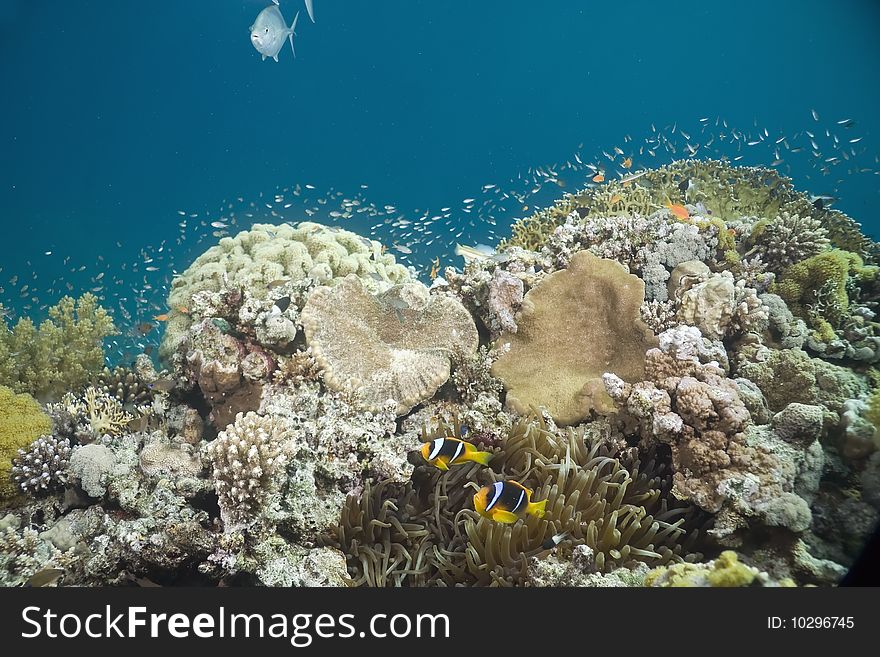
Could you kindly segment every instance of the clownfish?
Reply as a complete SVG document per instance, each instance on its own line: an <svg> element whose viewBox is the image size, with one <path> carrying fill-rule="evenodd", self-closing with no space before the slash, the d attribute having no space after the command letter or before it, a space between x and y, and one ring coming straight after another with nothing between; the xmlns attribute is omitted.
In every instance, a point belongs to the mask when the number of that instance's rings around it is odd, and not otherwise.
<svg viewBox="0 0 880 657"><path fill-rule="evenodd" d="M443 471L448 470L450 465L472 462L487 465L493 456L491 452L478 451L473 444L453 437L435 439L422 445L421 453L426 462Z"/></svg>
<svg viewBox="0 0 880 657"><path fill-rule="evenodd" d="M509 480L502 482L498 482L480 489L473 497L475 510L482 516L501 523L510 524L527 515L532 515L539 518L544 517L547 500L543 500L539 502L531 502L532 491L516 481Z"/></svg>

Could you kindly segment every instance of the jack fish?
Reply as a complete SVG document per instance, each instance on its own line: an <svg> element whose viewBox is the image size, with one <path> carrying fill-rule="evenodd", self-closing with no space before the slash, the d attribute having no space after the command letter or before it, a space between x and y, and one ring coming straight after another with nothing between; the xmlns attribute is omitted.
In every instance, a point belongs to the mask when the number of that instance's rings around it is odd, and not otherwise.
<svg viewBox="0 0 880 657"><path fill-rule="evenodd" d="M254 23L250 28L252 44L261 55L264 61L268 56L278 62L278 55L284 46L285 40L289 39L295 58L294 35L298 17L298 13L289 29L279 7L275 5L271 5L263 10L257 17Z"/></svg>

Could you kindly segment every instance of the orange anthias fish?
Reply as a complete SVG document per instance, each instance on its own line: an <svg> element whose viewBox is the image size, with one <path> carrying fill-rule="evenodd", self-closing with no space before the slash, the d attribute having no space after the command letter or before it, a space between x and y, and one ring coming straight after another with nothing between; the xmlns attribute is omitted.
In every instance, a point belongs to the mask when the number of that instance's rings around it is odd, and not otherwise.
<svg viewBox="0 0 880 657"><path fill-rule="evenodd" d="M678 204L674 204L670 202L667 203L667 207L679 220L684 221L688 220L690 216L689 212L685 206Z"/></svg>
<svg viewBox="0 0 880 657"><path fill-rule="evenodd" d="M539 518L544 517L547 500L543 500L539 502L531 502L532 491L516 481L508 480L483 487L473 497L475 510L482 516L501 523L510 524L527 515L532 515Z"/></svg>
<svg viewBox="0 0 880 657"><path fill-rule="evenodd" d="M169 317L170 316L166 313L162 313L164 314L160 314L153 317L154 321L163 322L164 322L168 321Z"/></svg>
<svg viewBox="0 0 880 657"><path fill-rule="evenodd" d="M601 183L605 181L605 177L603 172L601 171L597 171L591 178L594 183Z"/></svg>
<svg viewBox="0 0 880 657"><path fill-rule="evenodd" d="M630 157L625 157L622 163L622 166L626 169L630 169L632 166L632 158Z"/></svg>
<svg viewBox="0 0 880 657"><path fill-rule="evenodd" d="M421 449L421 453L426 462L441 470L447 471L450 465L472 462L487 465L493 456L491 452L478 451L474 445L459 439L450 437L436 439L424 444Z"/></svg>
<svg viewBox="0 0 880 657"><path fill-rule="evenodd" d="M614 194L609 200L609 205L614 205L621 202L623 200L621 195L617 194Z"/></svg>

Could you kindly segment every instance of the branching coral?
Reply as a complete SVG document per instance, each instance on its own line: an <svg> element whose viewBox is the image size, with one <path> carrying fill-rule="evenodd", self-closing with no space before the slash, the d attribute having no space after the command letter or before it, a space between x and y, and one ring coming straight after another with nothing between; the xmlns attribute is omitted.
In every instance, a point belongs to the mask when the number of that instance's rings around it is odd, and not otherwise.
<svg viewBox="0 0 880 657"><path fill-rule="evenodd" d="M12 477L19 489L32 495L62 486L66 481L71 449L69 440L49 435L38 438L25 449L19 449L17 457L13 460Z"/></svg>
<svg viewBox="0 0 880 657"><path fill-rule="evenodd" d="M251 412L246 415L240 414L236 417L235 423L230 425L205 447L205 455L211 463L215 488L218 495L224 528L227 533L248 527L258 521L264 512L263 503L278 485L278 476L283 470L287 460L284 448L288 435L288 430L284 423L276 419Z"/></svg>
<svg viewBox="0 0 880 657"><path fill-rule="evenodd" d="M118 436L129 430L129 423L149 412L147 406L131 406L133 413L129 413L118 398L90 386L80 395L68 393L63 396L60 402L48 405L48 411L55 419L57 430L66 437L74 439L77 443L89 443L104 435Z"/></svg>
<svg viewBox="0 0 880 657"><path fill-rule="evenodd" d="M449 377L451 356L456 349L470 354L477 350L478 334L472 318L462 305L450 296L430 295L426 287L416 282L395 286L379 296L371 295L357 276L350 276L334 287L321 287L314 291L303 309L302 320L307 341L328 387L337 391L347 390L356 391L366 408L379 410L389 398L396 402L398 415L403 415L417 404L430 398Z"/></svg>
<svg viewBox="0 0 880 657"><path fill-rule="evenodd" d="M817 254L826 248L829 243L827 231L816 217L783 211L774 219L762 219L755 223L748 240L750 248L745 257L758 257L767 264L771 271L778 273L794 264Z"/></svg>
<svg viewBox="0 0 880 657"><path fill-rule="evenodd" d="M155 393L136 371L125 367L117 366L112 369L104 368L97 376L94 387L106 394L114 397L125 405L138 405L151 403Z"/></svg>
<svg viewBox="0 0 880 657"><path fill-rule="evenodd" d="M530 557L547 553L545 542L555 534L566 534L566 547L585 546L593 550L595 570L609 571L620 565L640 561L655 565L689 559L687 546L696 535L687 531L691 511L667 501L668 482L654 463L643 463L630 454L618 453L605 439L570 430L561 435L553 434L542 421L522 420L512 429L501 450L497 450L490 470L468 465L443 474L433 469L417 468L410 483L400 484L381 482L348 499L334 540L348 555L356 583L373 586L404 585L512 585L525 583ZM469 505L474 491L468 481L488 482L510 478L534 487L534 499L547 499L545 518L529 517L512 525L499 524L478 516ZM442 425L424 432L426 441L437 435L450 435L459 427Z"/></svg>
<svg viewBox="0 0 880 657"><path fill-rule="evenodd" d="M37 326L28 318L21 319L10 332L5 325L0 326L0 362L0 384L8 385L18 392L28 392L41 399L58 398L67 391L80 389L96 376L104 365L103 340L116 331L110 315L98 305L97 297L87 293L77 301L67 296L48 310L49 318Z"/></svg>
<svg viewBox="0 0 880 657"><path fill-rule="evenodd" d="M585 250L572 257L569 268L549 275L526 295L518 320L518 331L514 334L505 333L498 342L511 345L492 365L492 374L503 381L507 391L507 404L518 413L527 414L532 406L545 406L557 423L575 424L587 418L592 410L608 412L613 408L602 386L601 375L612 370L624 379L638 380L643 372L645 351L654 344L654 336L640 318L640 308L644 299L644 284L615 261L600 259Z"/></svg>
<svg viewBox="0 0 880 657"><path fill-rule="evenodd" d="M0 500L14 496L17 490L11 478L12 461L20 449L25 449L39 436L49 434L52 429L52 421L42 410L39 404L28 394L15 394L12 389L0 385Z"/></svg>

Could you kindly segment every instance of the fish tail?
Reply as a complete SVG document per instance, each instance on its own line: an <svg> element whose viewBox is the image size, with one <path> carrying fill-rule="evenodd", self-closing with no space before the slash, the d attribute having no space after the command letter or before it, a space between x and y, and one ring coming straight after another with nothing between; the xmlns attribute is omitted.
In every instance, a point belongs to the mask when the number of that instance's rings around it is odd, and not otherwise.
<svg viewBox="0 0 880 657"><path fill-rule="evenodd" d="M295 59L296 57L296 53L294 44L295 28L298 20L299 12L297 12L289 30L289 34L288 35L291 46L293 53Z"/></svg>
<svg viewBox="0 0 880 657"><path fill-rule="evenodd" d="M527 512L534 516L538 518L543 518L546 512L545 508L547 503L547 499L536 502L528 503Z"/></svg>
<svg viewBox="0 0 880 657"><path fill-rule="evenodd" d="M491 459L493 458L494 454L490 452L482 451L474 451L470 456L470 460L481 465L488 466Z"/></svg>

